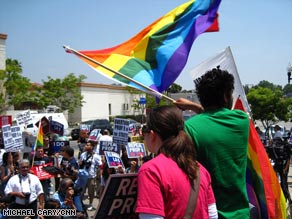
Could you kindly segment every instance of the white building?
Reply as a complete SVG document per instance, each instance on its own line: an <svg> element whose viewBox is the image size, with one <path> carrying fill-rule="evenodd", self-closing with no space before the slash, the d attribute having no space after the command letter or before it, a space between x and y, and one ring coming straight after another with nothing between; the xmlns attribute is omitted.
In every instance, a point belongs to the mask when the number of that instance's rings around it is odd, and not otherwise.
<svg viewBox="0 0 292 219"><path fill-rule="evenodd" d="M82 107L76 108L74 113L68 115L68 119L69 123L74 123L94 119L108 119L112 116L123 115L130 115L139 114L139 111L135 111L133 107L130 107L136 102L134 101L140 99L141 95L135 94L130 94L126 87L117 85L110 85L100 84L86 83L82 82L84 83L80 83L80 90L81 94L84 98L83 100L84 102Z"/></svg>

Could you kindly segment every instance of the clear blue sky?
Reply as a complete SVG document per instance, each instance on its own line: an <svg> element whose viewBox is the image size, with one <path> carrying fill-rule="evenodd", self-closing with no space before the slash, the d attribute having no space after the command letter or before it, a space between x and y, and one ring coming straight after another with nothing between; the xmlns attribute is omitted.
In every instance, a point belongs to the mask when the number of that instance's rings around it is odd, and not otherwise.
<svg viewBox="0 0 292 219"><path fill-rule="evenodd" d="M183 0L126 0L120 1L108 0L104 1L92 0L11 0L0 0L0 32L8 35L6 42L6 57L16 59L22 63L23 71L23 76L27 77L33 82L41 82L49 76L53 78L62 78L71 73L87 75L86 82L101 83L109 84L114 82L98 74L77 57L65 52L62 46L67 45L77 50L91 50L109 48L125 41L166 13L180 4L187 2ZM192 68L203 61L230 46L233 53L240 77L243 84L256 84L263 79L282 86L287 85L287 73L286 69L289 63L292 65L292 0L222 0L219 10L220 32L201 34L194 43L186 66L184 70L175 82L185 89L193 89L194 87L189 73Z"/></svg>

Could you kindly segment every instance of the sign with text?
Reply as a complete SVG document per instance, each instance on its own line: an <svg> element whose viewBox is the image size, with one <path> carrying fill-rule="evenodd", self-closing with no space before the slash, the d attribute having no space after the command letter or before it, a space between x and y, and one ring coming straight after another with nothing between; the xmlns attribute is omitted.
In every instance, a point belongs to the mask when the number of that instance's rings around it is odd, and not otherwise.
<svg viewBox="0 0 292 219"><path fill-rule="evenodd" d="M23 149L23 145L22 132L20 128L20 126L12 126L11 129L11 133L14 143L14 147L18 148L19 149Z"/></svg>
<svg viewBox="0 0 292 219"><path fill-rule="evenodd" d="M110 151L113 152L120 153L120 146L115 143L114 143L111 141L100 141L99 153L100 155L104 155L105 150L106 151Z"/></svg>
<svg viewBox="0 0 292 219"><path fill-rule="evenodd" d="M137 174L112 174L109 178L100 201L94 217L96 219L138 219L138 214L135 213L136 202L137 198Z"/></svg>
<svg viewBox="0 0 292 219"><path fill-rule="evenodd" d="M53 153L57 153L60 152L61 147L66 146L70 146L70 142L68 141L54 141L50 142L50 148L51 148Z"/></svg>
<svg viewBox="0 0 292 219"><path fill-rule="evenodd" d="M105 151L104 154L105 152L105 158L106 156L107 163L109 167L110 168L114 168L120 166L120 165L124 167L124 166L119 154L114 152Z"/></svg>
<svg viewBox="0 0 292 219"><path fill-rule="evenodd" d="M16 119L17 125L21 126L25 126L31 123L32 123L32 119L31 117L30 110L25 110L27 111L24 111L20 113L16 114Z"/></svg>
<svg viewBox="0 0 292 219"><path fill-rule="evenodd" d="M11 126L9 125L6 125L2 126L2 136L4 147L7 153L8 152L16 152L20 149L17 147L15 147L14 142L11 131Z"/></svg>
<svg viewBox="0 0 292 219"><path fill-rule="evenodd" d="M128 119L124 119L116 118L115 117L114 122L113 138L113 142L114 142L120 145L126 145L128 141L129 127L130 121Z"/></svg>
<svg viewBox="0 0 292 219"><path fill-rule="evenodd" d="M57 134L61 136L63 136L64 132L64 125L56 121L52 121L54 120L50 121L50 130Z"/></svg>
<svg viewBox="0 0 292 219"><path fill-rule="evenodd" d="M10 125L8 124L12 125L12 116L10 115L2 115L4 116L0 116L0 127L4 126L5 125Z"/></svg>
<svg viewBox="0 0 292 219"><path fill-rule="evenodd" d="M48 164L43 164L36 166L32 166L30 170L32 170L30 171L40 179L38 180L43 180L48 179L54 177L54 175L52 175L49 173L43 170L43 167L49 166L53 166L53 163L46 163Z"/></svg>
<svg viewBox="0 0 292 219"><path fill-rule="evenodd" d="M143 143L135 142L128 142L128 145L127 143L126 147L128 158L137 158L141 156L143 157L147 155L146 154L145 147Z"/></svg>
<svg viewBox="0 0 292 219"><path fill-rule="evenodd" d="M91 131L89 136L88 140L95 141L97 141L99 137L101 134L100 135L101 129L95 129Z"/></svg>
<svg viewBox="0 0 292 219"><path fill-rule="evenodd" d="M144 141L144 137L141 135L137 136L131 136L130 141L133 142L138 142L143 143Z"/></svg>

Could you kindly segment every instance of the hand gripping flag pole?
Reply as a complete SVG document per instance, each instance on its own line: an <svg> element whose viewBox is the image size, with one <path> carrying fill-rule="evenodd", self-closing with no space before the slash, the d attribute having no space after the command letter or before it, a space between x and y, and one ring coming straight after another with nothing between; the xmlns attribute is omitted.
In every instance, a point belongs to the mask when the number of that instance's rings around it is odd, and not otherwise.
<svg viewBox="0 0 292 219"><path fill-rule="evenodd" d="M62 47L66 50L66 52L72 53L85 59L95 64L100 66L105 69L126 79L147 90L150 94L159 98L164 98L172 102L175 102L175 100L153 89L149 87L148 87L141 83L119 72L114 70L103 64L81 53L76 50L73 49L68 46L63 45L65 46Z"/></svg>

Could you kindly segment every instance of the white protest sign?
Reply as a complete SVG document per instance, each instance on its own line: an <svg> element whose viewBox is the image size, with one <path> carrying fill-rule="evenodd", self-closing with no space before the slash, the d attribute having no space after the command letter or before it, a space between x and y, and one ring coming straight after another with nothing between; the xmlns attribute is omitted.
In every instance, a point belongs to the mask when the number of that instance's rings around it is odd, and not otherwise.
<svg viewBox="0 0 292 219"><path fill-rule="evenodd" d="M27 125L31 123L32 123L32 119L31 117L30 110L25 110L27 111L24 111L20 113L16 114L16 119L17 125L22 126Z"/></svg>
<svg viewBox="0 0 292 219"><path fill-rule="evenodd" d="M6 126L2 126L2 132L4 148L5 148L6 152L17 152L18 150L14 147L14 143L13 138L11 132L11 126L9 125L4 125Z"/></svg>
<svg viewBox="0 0 292 219"><path fill-rule="evenodd" d="M11 129L11 133L14 143L14 147L18 149L16 150L21 149L21 150L23 149L23 145L22 132L20 128L20 126L12 126Z"/></svg>

